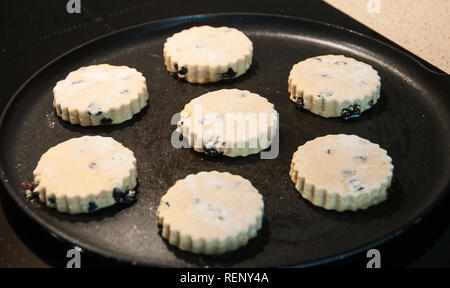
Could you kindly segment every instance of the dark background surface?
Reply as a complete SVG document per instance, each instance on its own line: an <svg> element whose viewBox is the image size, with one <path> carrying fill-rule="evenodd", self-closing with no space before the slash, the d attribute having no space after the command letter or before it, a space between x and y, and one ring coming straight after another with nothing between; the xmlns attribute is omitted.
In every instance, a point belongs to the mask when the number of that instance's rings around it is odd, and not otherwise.
<svg viewBox="0 0 450 288"><path fill-rule="evenodd" d="M67 14L65 0L53 1L1 1L0 7L2 24L0 54L2 84L0 88L0 109L2 109L13 94L32 74L57 56L87 41L108 33L133 25L170 17L207 13L232 12L247 12L280 14L308 18L335 24L389 42L389 41L335 9L320 1L290 1L286 0L268 1L152 1L133 0L121 1L105 1L81 0L82 14ZM67 260L66 253L71 247L55 239L31 220L20 210L0 185L0 267L65 267ZM450 230L448 226L449 212L449 196L439 206L419 223L405 232L377 248L382 252L382 266L450 267ZM82 254L82 267L111 266L125 266L127 265L93 255ZM348 266L365 267L368 258L363 253L328 265L332 266Z"/></svg>

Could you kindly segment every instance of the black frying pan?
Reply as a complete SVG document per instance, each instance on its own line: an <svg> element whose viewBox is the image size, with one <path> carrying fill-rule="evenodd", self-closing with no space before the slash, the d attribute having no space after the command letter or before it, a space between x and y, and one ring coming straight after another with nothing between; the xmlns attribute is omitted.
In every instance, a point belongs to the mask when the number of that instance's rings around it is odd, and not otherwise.
<svg viewBox="0 0 450 288"><path fill-rule="evenodd" d="M446 195L450 180L449 77L429 71L408 55L376 40L335 26L297 18L248 14L218 14L177 18L154 22L127 29L90 42L73 50L44 67L21 87L2 114L0 130L0 166L1 178L7 190L22 209L55 236L87 250L109 257L138 264L164 266L277 266L318 264L366 249L393 237L418 220ZM201 256L181 251L169 245L160 235L155 214L160 198L175 181L189 174L205 170L227 171L248 178L264 196L266 216L262 230L247 246L222 256ZM113 137L135 152L139 174L138 201L129 207L114 206L89 215L66 215L46 207L37 200L28 200L21 185L22 181L32 181L32 172L42 154L56 144L74 137L96 134ZM364 211L339 213L315 207L300 197L288 175L292 155L298 146L313 138L333 133L356 134L380 145L388 151L395 167L393 183L388 201ZM260 160L258 155L236 158L214 158L185 149L174 149L169 142L174 126L170 124L171 117L192 99L206 92L223 88L247 89L268 98L280 113L280 154L275 160ZM54 115L52 90L55 84L73 70L96 63L106 63L136 67L147 79L150 97L150 106L129 121L120 125L86 128L64 122ZM371 64L380 74L382 81L381 99L375 106L353 121L322 118L304 110L297 110L288 97L287 78L292 65L306 58L323 54L343 54ZM254 59L250 70L240 78L207 85L194 85L174 79L166 72L162 56L162 46L166 38L178 31L192 26L205 24L233 26L244 31L254 43Z"/></svg>

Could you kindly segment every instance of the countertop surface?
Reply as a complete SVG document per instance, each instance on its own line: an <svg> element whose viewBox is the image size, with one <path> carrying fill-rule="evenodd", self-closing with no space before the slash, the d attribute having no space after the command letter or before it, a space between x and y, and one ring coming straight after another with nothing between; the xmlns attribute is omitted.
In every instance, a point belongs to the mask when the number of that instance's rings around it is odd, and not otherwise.
<svg viewBox="0 0 450 288"><path fill-rule="evenodd" d="M324 0L326 2L363 24L444 71L450 74L450 1L446 0L332 0Z"/></svg>
<svg viewBox="0 0 450 288"><path fill-rule="evenodd" d="M257 2L229 0L225 2L205 1L155 1L130 0L126 1L105 0L93 1L82 1L82 13L69 15L66 11L66 1L1 1L0 8L2 26L8 28L1 31L2 43L0 49L0 59L3 83L0 87L0 109L1 111L15 91L37 70L59 55L87 41L108 33L133 25L164 18L205 13L238 12L270 13L309 18L345 27L389 43L395 46L394 42L446 72L450 72L449 57L449 12L450 0L419 1L397 0L381 0L380 11L375 5L367 10L369 0L326 0L338 10L321 1L262 0ZM0 267L65 267L66 253L70 246L55 239L23 213L0 184ZM378 248L383 256L383 266L450 267L449 196L418 224ZM83 267L113 266L127 266L95 255L83 254ZM365 267L367 260L365 255L359 254L329 265ZM417 59L432 70L437 68Z"/></svg>

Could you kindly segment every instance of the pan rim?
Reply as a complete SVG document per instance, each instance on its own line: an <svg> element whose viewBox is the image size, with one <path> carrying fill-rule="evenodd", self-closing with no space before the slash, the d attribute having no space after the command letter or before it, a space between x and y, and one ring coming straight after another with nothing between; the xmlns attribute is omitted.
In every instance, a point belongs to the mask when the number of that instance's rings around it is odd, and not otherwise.
<svg viewBox="0 0 450 288"><path fill-rule="evenodd" d="M103 35L83 43L71 49L52 60L30 76L18 89L13 95L4 108L0 116L0 130L2 129L8 112L16 99L28 84L50 67L67 56L100 40L147 26L154 26L160 24L170 24L168 25L163 25L165 28L191 22L198 18L207 20L219 17L227 17L236 16L243 17L252 16L257 18L288 19L292 21L307 22L346 32L361 38L376 42L412 61L425 71L437 75L449 75L430 64L443 74L430 70L411 55L385 42L358 32L336 25L306 18L274 14L254 13L212 13L210 14L200 14L160 19L126 27ZM55 238L72 246L81 248L85 252L92 253L121 262L144 266L160 266L159 264L148 261L137 261L131 257L121 256L118 258L109 251L94 246L89 244L85 245L73 237L58 229L44 220L32 209L28 208L23 200L7 180L5 171L0 160L0 178L5 189L20 208L42 228ZM408 222L399 226L381 237L367 244L361 246L329 257L297 264L291 264L287 266L302 267L309 267L334 262L337 260L346 258L384 243L399 235L419 222L437 206L440 201L446 197L450 187L450 176L443 190L430 205L418 213Z"/></svg>

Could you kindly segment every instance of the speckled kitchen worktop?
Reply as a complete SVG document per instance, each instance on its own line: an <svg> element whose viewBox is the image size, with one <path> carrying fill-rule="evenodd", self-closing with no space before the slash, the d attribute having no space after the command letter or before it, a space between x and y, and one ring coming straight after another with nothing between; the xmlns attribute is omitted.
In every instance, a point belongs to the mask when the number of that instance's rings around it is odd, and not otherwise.
<svg viewBox="0 0 450 288"><path fill-rule="evenodd" d="M450 0L323 0L326 2L375 31L444 71L450 74Z"/></svg>

